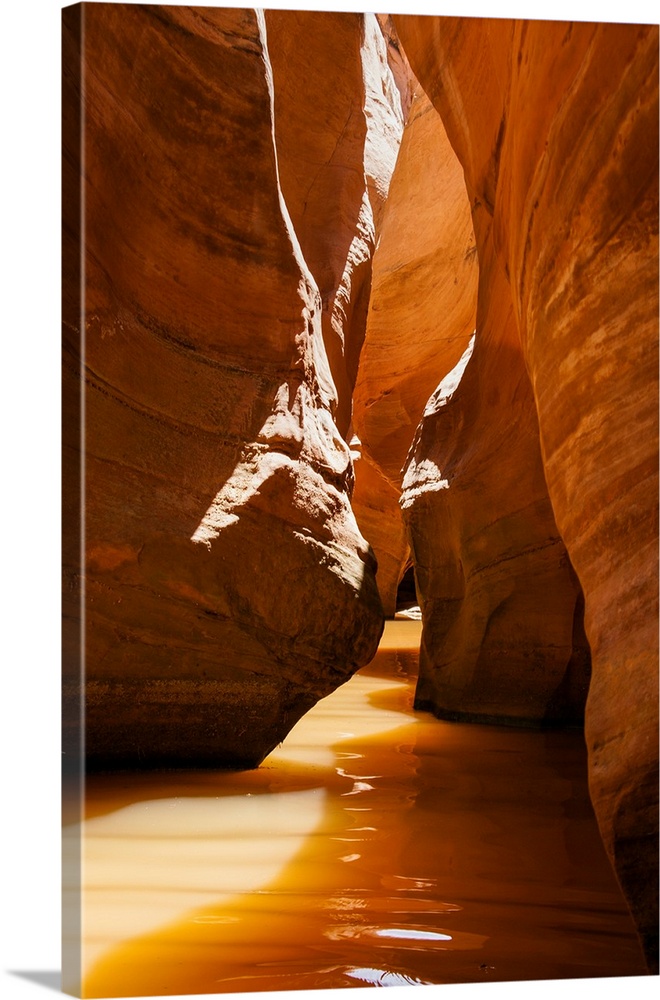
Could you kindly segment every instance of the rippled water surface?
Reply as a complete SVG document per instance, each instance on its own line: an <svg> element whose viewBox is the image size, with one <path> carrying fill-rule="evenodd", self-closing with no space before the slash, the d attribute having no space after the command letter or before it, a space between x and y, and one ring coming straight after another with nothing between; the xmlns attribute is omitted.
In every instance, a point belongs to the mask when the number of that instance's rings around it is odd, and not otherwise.
<svg viewBox="0 0 660 1000"><path fill-rule="evenodd" d="M390 622L376 659L343 687L317 705L258 770L240 773L189 772L94 776L89 782L83 840L84 996L109 997L513 980L644 975L645 970L630 919L601 847L586 788L586 762L580 733L546 733L442 722L411 709L420 625L414 622Z"/></svg>

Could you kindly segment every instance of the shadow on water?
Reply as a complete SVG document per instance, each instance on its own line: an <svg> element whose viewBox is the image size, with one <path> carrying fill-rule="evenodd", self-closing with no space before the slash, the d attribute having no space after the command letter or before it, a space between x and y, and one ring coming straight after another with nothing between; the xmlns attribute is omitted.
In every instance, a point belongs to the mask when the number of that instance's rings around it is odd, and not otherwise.
<svg viewBox="0 0 660 1000"><path fill-rule="evenodd" d="M127 804L154 811L155 837L140 848L140 836L117 841L120 850L113 868L108 831L101 830L99 868L89 876L105 892L127 892L128 858L145 858L163 878L152 893L153 921L146 931L104 944L89 968L84 996L203 993L642 975L646 972L632 924L604 853L588 798L582 737L574 732L545 733L443 722L412 710L411 656L386 650L366 669L315 708L292 734L290 747L277 751L256 771L233 774L193 774L100 778L91 793L93 815L113 820ZM196 804L214 801L252 813L251 826L227 841L230 813L218 813L222 832L213 845L215 861L207 866L205 822ZM158 902L176 878L202 881L201 905L182 906L172 920ZM190 811L171 826L158 801L188 795ZM152 856L173 834L178 838L177 859ZM277 856L277 867L270 871L267 861ZM243 874L253 882L238 889ZM116 926L118 910L107 915Z"/></svg>

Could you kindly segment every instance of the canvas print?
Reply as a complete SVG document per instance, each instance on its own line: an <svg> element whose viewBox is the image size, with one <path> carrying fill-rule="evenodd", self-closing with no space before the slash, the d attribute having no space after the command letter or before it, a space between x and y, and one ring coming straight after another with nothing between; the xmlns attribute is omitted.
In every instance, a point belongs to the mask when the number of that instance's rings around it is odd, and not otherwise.
<svg viewBox="0 0 660 1000"><path fill-rule="evenodd" d="M651 976L657 974L658 624L657 597L658 393L658 25L83 2L63 9L63 560L64 990L76 997L120 997Z"/></svg>

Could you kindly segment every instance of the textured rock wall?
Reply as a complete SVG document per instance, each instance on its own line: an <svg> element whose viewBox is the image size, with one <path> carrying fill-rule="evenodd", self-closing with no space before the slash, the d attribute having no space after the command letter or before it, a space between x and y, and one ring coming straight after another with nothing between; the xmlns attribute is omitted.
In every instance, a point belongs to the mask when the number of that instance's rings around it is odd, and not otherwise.
<svg viewBox="0 0 660 1000"><path fill-rule="evenodd" d="M269 46L276 96L276 123L279 175L286 202L306 259L317 280L322 301L322 331L334 383L339 397L334 419L343 437L352 440L353 396L359 358L365 335L372 278L372 261L403 129L401 101L389 66L388 49L375 16L328 13L292 12L266 11ZM400 562L409 553L396 495L374 468L367 469L359 448L353 453L355 482L351 504L361 532L368 541L377 559L377 583L386 616L393 614ZM331 86L340 66L343 78Z"/></svg>
<svg viewBox="0 0 660 1000"><path fill-rule="evenodd" d="M351 512L352 462L344 436L350 413L350 380L364 324L352 319L364 312L367 264L374 238L369 200L385 193L389 169L368 131L379 113L391 160L398 118L386 100L392 78L383 76L380 104L373 104L374 81L384 69L384 43L375 48L373 27L354 14L332 16L339 43L309 81L310 60L328 43L325 15L263 14L232 9L84 4L85 226L86 271L84 333L72 315L65 350L65 376L73 388L82 365L85 412L85 567L76 564L74 539L65 568L65 592L85 601L85 735L89 764L142 766L157 764L255 765L284 736L304 711L372 657L383 625L372 557ZM74 657L65 666L64 696L73 720L80 687ZM311 137L296 160L295 98L303 104ZM306 81L307 94L277 90L284 58L292 81ZM270 60L269 47L291 37L297 42ZM324 321L324 310L341 318L338 330Z"/></svg>
<svg viewBox="0 0 660 1000"><path fill-rule="evenodd" d="M394 272L399 282L410 272L422 276L427 295L406 296L400 284L398 317L391 307L375 315L373 343L385 342L390 350L370 354L371 321L363 357L364 383L387 382L388 374L377 368L378 361L391 370L404 369L419 348L397 340L396 330L407 327L413 342L419 330L427 330L420 370L408 373L409 391L428 389L431 378L437 379L406 462L401 503L412 549L424 619L417 704L445 718L500 721L523 724L582 719L589 676L589 660L581 623L580 590L556 526L545 482L534 399L523 358L507 278L495 252L489 216L475 213L480 249L478 266L475 242L459 257L460 239L447 225L447 219L459 220L475 241L463 174L429 100L415 104L431 122L414 136L421 172L405 171L405 141L392 185L392 196L406 186L396 205L404 218L409 205L412 215L390 232L385 228L375 261L374 304L382 282L381 261L390 247L409 259ZM434 162L444 163L443 184L434 183L436 212L424 233L434 253L425 256L418 220L421 214L418 203L432 177ZM367 410L365 441L377 440L379 417L386 433L392 421L384 407L377 403ZM453 369L476 323L476 336L461 362ZM463 270L450 271L447 263L458 259ZM381 453L396 454L387 437ZM437 140L442 137L445 159L438 157ZM401 228L410 235L407 244L397 238ZM479 266L482 276L477 297Z"/></svg>
<svg viewBox="0 0 660 1000"><path fill-rule="evenodd" d="M508 295L538 414L543 467L556 523L585 594L585 624L593 659L586 718L591 793L605 844L630 904L651 968L657 969L657 792L658 788L657 631L658 55L658 26L574 24L397 17L394 21L413 69L439 111L463 168L474 217L484 287L491 286L488 317L503 309Z"/></svg>
<svg viewBox="0 0 660 1000"><path fill-rule="evenodd" d="M366 333L354 394L353 423L365 460L373 466L370 481L370 510L363 510L361 499L366 490L359 486L354 502L358 521L364 528L379 560L378 582L386 613L393 613L398 581L409 554L399 509L391 500L400 495L403 465L428 397L444 374L458 361L474 329L478 268L470 212L461 170L436 111L418 86L403 134L400 151L384 211L379 243L374 258L374 270ZM362 466L356 465L359 479Z"/></svg>
<svg viewBox="0 0 660 1000"><path fill-rule="evenodd" d="M275 128L281 189L306 261L315 278L322 301L321 324L332 377L339 397L335 420L342 437L348 437L352 411L352 394L365 330L376 228L387 194L403 128L400 103L387 62L386 47L374 15L293 11L267 11L268 46L275 91Z"/></svg>
<svg viewBox="0 0 660 1000"><path fill-rule="evenodd" d="M418 83L411 69L406 55L401 46L391 14L377 14L376 17L383 37L387 46L387 60L396 86L399 93L401 109L404 121L408 120Z"/></svg>

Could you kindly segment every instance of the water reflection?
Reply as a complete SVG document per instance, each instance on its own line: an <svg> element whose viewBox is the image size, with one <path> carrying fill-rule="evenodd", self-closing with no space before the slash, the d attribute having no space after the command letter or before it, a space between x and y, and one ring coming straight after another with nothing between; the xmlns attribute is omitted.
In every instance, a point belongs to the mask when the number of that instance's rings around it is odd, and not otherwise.
<svg viewBox="0 0 660 1000"><path fill-rule="evenodd" d="M375 661L303 718L286 741L256 772L95 776L90 782L84 838L84 926L85 996L102 997L376 986L645 974L628 914L605 858L588 801L582 743L579 733L543 733L445 723L411 710L419 624L404 621L389 628Z"/></svg>

